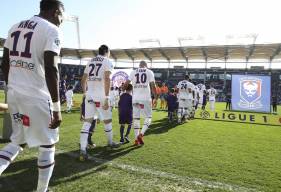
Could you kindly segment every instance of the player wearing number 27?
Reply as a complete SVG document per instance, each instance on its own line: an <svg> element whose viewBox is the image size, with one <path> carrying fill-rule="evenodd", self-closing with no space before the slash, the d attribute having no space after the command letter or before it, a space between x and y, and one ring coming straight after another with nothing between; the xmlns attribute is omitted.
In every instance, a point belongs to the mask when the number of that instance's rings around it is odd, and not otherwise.
<svg viewBox="0 0 281 192"><path fill-rule="evenodd" d="M58 127L62 121L61 116L59 98L59 78L57 62L60 49L61 34L58 27L62 22L62 17L64 10L63 4L58 0L41 0L40 5L40 14L32 17L28 20L22 21L12 27L9 31L7 39L4 46L4 53L3 57L2 68L8 88L7 98L12 121L12 129L11 142L0 151L0 175L16 157L26 144L30 147L39 147L38 162L38 181L37 192L44 192L48 190L48 184L54 168L55 144L59 140L58 133Z"/></svg>
<svg viewBox="0 0 281 192"><path fill-rule="evenodd" d="M118 147L118 145L113 142L112 117L112 111L109 105L110 80L110 76L113 69L113 63L109 60L110 52L109 48L105 45L101 45L98 50L99 54L90 61L86 66L82 79L81 83L85 99L85 112L84 123L81 130L80 137L80 161L87 160L88 156L86 151L87 141L88 136L90 132L90 128L92 123L95 118L96 114L98 114L100 120L104 122L104 130L107 136L108 142L108 146L113 147Z"/></svg>
<svg viewBox="0 0 281 192"><path fill-rule="evenodd" d="M151 123L152 114L152 110L151 91L155 96L156 90L154 74L152 71L147 68L147 64L145 61L141 61L139 65L139 68L132 71L129 77L129 80L126 82L125 87L131 82L132 82L133 88L133 94L132 98L133 108L133 112L135 140L135 145L142 145L144 144L143 137L146 131L150 125ZM144 118L144 123L141 132L140 131L140 119L141 113L145 119Z"/></svg>

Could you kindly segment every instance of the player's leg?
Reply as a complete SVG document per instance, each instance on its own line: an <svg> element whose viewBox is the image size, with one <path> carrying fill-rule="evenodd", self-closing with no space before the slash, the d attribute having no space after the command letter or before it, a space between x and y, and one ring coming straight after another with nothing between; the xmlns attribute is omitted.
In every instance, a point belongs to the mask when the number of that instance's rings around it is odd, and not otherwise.
<svg viewBox="0 0 281 192"><path fill-rule="evenodd" d="M112 120L112 113L111 108L109 108L106 110L102 109L104 108L98 107L100 108L97 108L99 112L101 119L102 121L103 119L104 124L104 128L105 134L106 132L108 146L113 147L119 147L119 145L114 142L113 141L113 137Z"/></svg>
<svg viewBox="0 0 281 192"><path fill-rule="evenodd" d="M133 106L133 117L134 131L135 145L139 145L138 139L137 139L140 132L140 107L138 103L134 103Z"/></svg>
<svg viewBox="0 0 281 192"><path fill-rule="evenodd" d="M120 124L120 143L124 143L124 136L125 124Z"/></svg>
<svg viewBox="0 0 281 192"><path fill-rule="evenodd" d="M36 99L28 97L21 96L25 101L19 104L19 112L22 116L22 122L26 141L29 147L39 147L38 160L38 181L37 192L43 192L47 191L49 182L53 172L54 166L55 147L55 143L57 143L59 139L58 131L58 127L54 129L49 129L49 124L52 118L52 102L46 101L40 99Z"/></svg>
<svg viewBox="0 0 281 192"><path fill-rule="evenodd" d="M88 144L88 139L90 131L91 126L94 118L95 112L96 111L95 106L93 100L88 97L86 97L85 100L85 116L84 120L80 133L80 160L83 161L87 159L87 153L86 149Z"/></svg>
<svg viewBox="0 0 281 192"><path fill-rule="evenodd" d="M0 176L2 173L11 163L17 156L22 149L23 145L19 145L25 143L24 132L23 127L21 123L21 116L19 112L17 100L18 100L14 91L10 90L9 89L7 97L8 99L8 104L11 118L12 128L11 143L10 143L3 147L0 151Z"/></svg>
<svg viewBox="0 0 281 192"><path fill-rule="evenodd" d="M181 122L184 112L184 100L180 99L179 100L179 104L177 114L178 119L178 123L182 123Z"/></svg>
<svg viewBox="0 0 281 192"><path fill-rule="evenodd" d="M97 119L94 118L91 124L91 128L90 126L87 142L88 140L88 146L87 144L88 148L92 148L96 147L96 145L92 140L92 136L95 130L97 122Z"/></svg>
<svg viewBox="0 0 281 192"><path fill-rule="evenodd" d="M124 139L126 143L129 143L130 142L129 138L130 130L131 132L132 123L132 119L131 121L128 125Z"/></svg>
<svg viewBox="0 0 281 192"><path fill-rule="evenodd" d="M46 192L48 189L49 182L52 175L55 163L55 145L43 145L39 147L38 164L38 179L37 192Z"/></svg>
<svg viewBox="0 0 281 192"><path fill-rule="evenodd" d="M215 107L214 104L215 106L215 101L210 101L210 110L213 111L214 111Z"/></svg>
<svg viewBox="0 0 281 192"><path fill-rule="evenodd" d="M145 119L144 120L143 126L142 127L141 132L138 136L138 140L139 144L143 145L144 143L143 138L151 123L152 115L152 109L151 102L149 101L144 101L140 106L141 112L143 115Z"/></svg>
<svg viewBox="0 0 281 192"><path fill-rule="evenodd" d="M128 112L126 115L125 124L129 125L127 127L126 133L124 138L125 142L125 143L129 143L130 142L129 137L129 136L131 129L133 120L133 116L132 111Z"/></svg>

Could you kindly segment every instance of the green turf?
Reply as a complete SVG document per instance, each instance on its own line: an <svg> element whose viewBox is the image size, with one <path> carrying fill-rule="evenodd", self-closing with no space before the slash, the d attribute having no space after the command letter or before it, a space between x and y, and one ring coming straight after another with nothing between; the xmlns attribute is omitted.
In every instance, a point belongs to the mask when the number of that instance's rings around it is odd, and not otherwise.
<svg viewBox="0 0 281 192"><path fill-rule="evenodd" d="M79 110L69 114L63 113L63 121L60 131L60 141L57 145L56 167L50 185L53 191L66 191L77 192L96 191L100 192L123 191L133 192L138 191L225 191L248 191L252 189L259 191L280 191L281 187L281 127L201 120L195 120L185 125L167 124L166 112L160 111L153 111L153 122L145 137L145 145L139 148L133 147L132 143L113 150L106 148L106 138L101 124L97 127L94 138L98 148L90 150L90 154L103 161L96 162L92 161L81 163L74 156L78 154L79 131L83 123L79 121ZM2 185L0 191L8 192L32 191L36 189L37 176L36 163L36 149L26 149L4 173L0 179ZM119 129L116 109L113 114L113 122L116 142L119 139ZM218 182L234 186L233 190L228 190L224 187L216 188L212 185ZM224 107L224 103L216 103L216 109L221 111ZM81 99L81 95L75 95L75 102L77 107ZM133 139L133 129L129 138ZM277 112L281 114L280 105Z"/></svg>

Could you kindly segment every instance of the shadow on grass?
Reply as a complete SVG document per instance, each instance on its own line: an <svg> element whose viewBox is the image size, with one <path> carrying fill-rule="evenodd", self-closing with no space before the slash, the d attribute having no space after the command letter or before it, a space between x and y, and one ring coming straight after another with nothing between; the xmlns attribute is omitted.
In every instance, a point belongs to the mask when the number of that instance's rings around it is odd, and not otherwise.
<svg viewBox="0 0 281 192"><path fill-rule="evenodd" d="M94 157L100 161L94 161L78 162L79 150L71 151L57 154L55 158L56 163L53 175L50 184L51 188L58 185L63 184L81 179L86 176L94 174L104 170L108 167L106 163L119 157L125 155L131 151L137 149L138 147L129 145L115 149L110 149L106 147L98 147L88 152L91 154L93 151ZM11 164L9 168L3 174L0 179L0 192L27 192L36 190L38 174L37 167L37 157L31 157L30 159L17 161Z"/></svg>
<svg viewBox="0 0 281 192"><path fill-rule="evenodd" d="M178 125L175 120L171 123L169 123L167 118L164 118L156 121L152 121L152 123L149 128L146 132L145 135L156 134L160 134L168 132L169 130L177 127Z"/></svg>

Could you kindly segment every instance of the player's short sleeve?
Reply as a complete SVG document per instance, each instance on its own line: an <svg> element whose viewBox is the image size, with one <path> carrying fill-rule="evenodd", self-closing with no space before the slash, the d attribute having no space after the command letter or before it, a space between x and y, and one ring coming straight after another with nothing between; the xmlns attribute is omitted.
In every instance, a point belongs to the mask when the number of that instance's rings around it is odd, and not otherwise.
<svg viewBox="0 0 281 192"><path fill-rule="evenodd" d="M108 59L106 63L105 64L105 70L103 71L107 71L112 72L114 68L113 63Z"/></svg>
<svg viewBox="0 0 281 192"><path fill-rule="evenodd" d="M11 28L8 33L8 35L5 41L4 46L5 48L12 49L11 40L10 34L11 34L13 28Z"/></svg>
<svg viewBox="0 0 281 192"><path fill-rule="evenodd" d="M45 43L44 51L51 51L57 53L58 55L60 54L61 44L61 34L59 29L55 27L51 27L53 28L50 28L47 34L46 45Z"/></svg>
<svg viewBox="0 0 281 192"><path fill-rule="evenodd" d="M130 74L129 79L127 80L133 81L134 77L134 75L135 71L133 70Z"/></svg>
<svg viewBox="0 0 281 192"><path fill-rule="evenodd" d="M150 84L151 82L155 82L155 79L154 74L150 69L149 74L149 80Z"/></svg>
<svg viewBox="0 0 281 192"><path fill-rule="evenodd" d="M180 81L177 85L177 88L180 89L180 85L181 83Z"/></svg>

